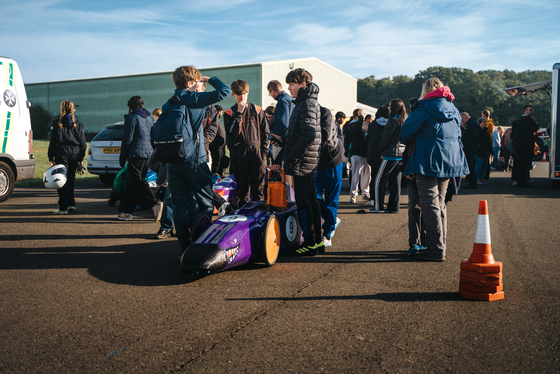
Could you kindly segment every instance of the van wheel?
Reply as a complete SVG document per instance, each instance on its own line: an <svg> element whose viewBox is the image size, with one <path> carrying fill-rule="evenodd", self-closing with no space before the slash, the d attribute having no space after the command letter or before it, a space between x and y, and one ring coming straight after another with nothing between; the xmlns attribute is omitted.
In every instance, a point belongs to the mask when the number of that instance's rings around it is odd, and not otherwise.
<svg viewBox="0 0 560 374"><path fill-rule="evenodd" d="M99 175L99 177L102 183L110 185L113 185L115 177L115 175L107 174L101 174L103 175Z"/></svg>
<svg viewBox="0 0 560 374"><path fill-rule="evenodd" d="M278 221L274 215L271 215L268 219L265 230L264 235L263 242L263 255L264 261L267 266L273 266L276 262L279 254L280 242L280 230Z"/></svg>
<svg viewBox="0 0 560 374"><path fill-rule="evenodd" d="M3 202L9 199L14 189L15 181L14 175L12 170L5 162L0 162L0 202Z"/></svg>

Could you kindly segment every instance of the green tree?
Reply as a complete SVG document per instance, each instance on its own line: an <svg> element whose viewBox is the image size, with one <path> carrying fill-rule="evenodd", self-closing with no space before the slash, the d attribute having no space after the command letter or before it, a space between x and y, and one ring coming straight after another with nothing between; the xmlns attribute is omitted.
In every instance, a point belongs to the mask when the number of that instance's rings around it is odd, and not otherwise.
<svg viewBox="0 0 560 374"><path fill-rule="evenodd" d="M39 139L48 140L48 135L52 126L52 122L57 116L49 111L40 104L35 104L30 107L30 116L34 139Z"/></svg>

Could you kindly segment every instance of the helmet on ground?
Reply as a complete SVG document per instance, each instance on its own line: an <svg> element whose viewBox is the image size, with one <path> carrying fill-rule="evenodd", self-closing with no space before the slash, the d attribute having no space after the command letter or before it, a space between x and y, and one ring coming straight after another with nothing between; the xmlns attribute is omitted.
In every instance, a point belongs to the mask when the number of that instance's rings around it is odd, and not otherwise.
<svg viewBox="0 0 560 374"><path fill-rule="evenodd" d="M67 181L67 170L65 165L60 164L52 167L47 170L44 174L43 178L43 182L46 188L53 189L58 189L63 187Z"/></svg>

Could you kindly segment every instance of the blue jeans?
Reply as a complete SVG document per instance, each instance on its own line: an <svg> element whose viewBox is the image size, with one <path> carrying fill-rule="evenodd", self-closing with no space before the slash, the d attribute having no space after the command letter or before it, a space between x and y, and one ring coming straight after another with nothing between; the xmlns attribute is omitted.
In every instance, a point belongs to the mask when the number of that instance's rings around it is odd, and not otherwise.
<svg viewBox="0 0 560 374"><path fill-rule="evenodd" d="M489 156L490 152L486 150L485 154L487 155L484 157L476 156L476 175L478 180L483 180L489 160Z"/></svg>
<svg viewBox="0 0 560 374"><path fill-rule="evenodd" d="M317 195L320 205L321 213L323 220L322 230L323 228L323 236L330 238L332 233L335 228L338 210L339 198L342 186L342 174L344 167L344 162L332 168L322 171L318 171L316 175L315 180Z"/></svg>
<svg viewBox="0 0 560 374"><path fill-rule="evenodd" d="M167 164L168 180L172 200L173 210L173 217L179 243L182 250L186 249L191 244L190 235L191 229L195 222L197 216L206 215L211 219L213 211L212 179L210 170L206 162L199 164L196 173L193 167L185 164Z"/></svg>
<svg viewBox="0 0 560 374"><path fill-rule="evenodd" d="M171 189L168 185L165 189L162 214L160 222L160 230L169 230L173 229L173 215L172 202Z"/></svg>
<svg viewBox="0 0 560 374"><path fill-rule="evenodd" d="M497 162L500 155L500 152L501 148L499 147L494 147L493 150L493 160L491 164L492 167L495 167Z"/></svg>

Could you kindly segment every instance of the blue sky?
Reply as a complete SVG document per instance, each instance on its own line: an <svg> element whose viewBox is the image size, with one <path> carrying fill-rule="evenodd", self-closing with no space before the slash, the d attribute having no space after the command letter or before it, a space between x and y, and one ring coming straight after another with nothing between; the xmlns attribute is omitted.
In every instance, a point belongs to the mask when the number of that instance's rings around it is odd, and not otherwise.
<svg viewBox="0 0 560 374"><path fill-rule="evenodd" d="M69 79L174 70L178 66L187 64L202 68L207 67L309 57L316 57L357 78L373 75L378 78L400 75L414 76L417 72L432 66L459 67L476 71L488 69L523 71L528 70L551 70L553 64L560 61L560 0L432 1L385 0L375 1L267 1L245 0L202 0L124 1L0 0L0 54L17 60L27 83Z"/></svg>

